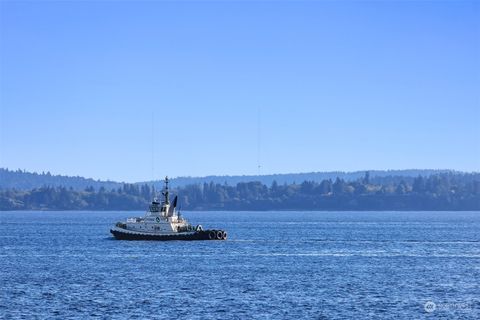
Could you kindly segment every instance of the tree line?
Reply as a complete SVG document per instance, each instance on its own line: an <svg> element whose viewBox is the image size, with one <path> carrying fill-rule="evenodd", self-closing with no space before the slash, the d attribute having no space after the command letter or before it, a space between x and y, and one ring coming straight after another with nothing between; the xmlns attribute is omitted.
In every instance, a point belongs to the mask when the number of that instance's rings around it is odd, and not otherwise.
<svg viewBox="0 0 480 320"><path fill-rule="evenodd" d="M275 180L269 185L256 181L239 183L232 185L211 182L193 184L173 189L172 194L178 195L181 209L190 210L480 210L480 173L459 173L451 172L435 174L429 176L405 177L398 176L391 179L372 179L368 171L362 177L353 181L346 181L341 178L323 180L319 182L306 180L300 183L278 184ZM0 190L0 210L144 210L155 195L161 197L155 188L147 184L124 184L120 187L108 189L102 186L98 188L90 186L81 191L63 187L44 186L27 191L14 189Z"/></svg>
<svg viewBox="0 0 480 320"><path fill-rule="evenodd" d="M74 188L72 189L81 191L90 186L98 189L102 186L107 189L117 188L122 186L123 182L97 180L76 176L64 176L48 172L28 172L24 170L10 170L6 168L0 168L0 190L4 189L30 190L44 186ZM364 171L345 172L339 171L331 172L317 172L263 175L252 175L191 177L177 177L170 179L171 186L180 187L193 184L202 184L206 181L216 184L221 184L228 183L228 185L235 186L241 182L259 181L266 185L270 186L274 181L280 184L307 181L314 181L319 183L324 180L331 179L335 180L337 177L346 181L354 181L364 176ZM388 183L396 179L403 179L407 181L418 176L429 176L433 174L452 172L451 170L415 169L410 169L406 170L375 170L369 171L371 176L371 181L377 183ZM136 182L135 184L147 184L159 188L163 188L163 180L155 180L154 181Z"/></svg>

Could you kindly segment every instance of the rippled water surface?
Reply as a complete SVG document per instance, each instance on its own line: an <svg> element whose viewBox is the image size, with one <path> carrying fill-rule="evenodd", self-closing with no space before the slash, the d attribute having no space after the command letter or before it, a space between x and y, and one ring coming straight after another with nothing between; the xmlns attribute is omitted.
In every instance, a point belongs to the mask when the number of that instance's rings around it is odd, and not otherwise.
<svg viewBox="0 0 480 320"><path fill-rule="evenodd" d="M480 319L480 213L476 212L224 212L184 212L192 224L201 224L206 228L219 228L228 230L228 241L167 242L117 241L109 235L109 226L118 220L141 213L121 212L0 212L0 318L111 318L276 319L362 319L366 318L399 319Z"/></svg>

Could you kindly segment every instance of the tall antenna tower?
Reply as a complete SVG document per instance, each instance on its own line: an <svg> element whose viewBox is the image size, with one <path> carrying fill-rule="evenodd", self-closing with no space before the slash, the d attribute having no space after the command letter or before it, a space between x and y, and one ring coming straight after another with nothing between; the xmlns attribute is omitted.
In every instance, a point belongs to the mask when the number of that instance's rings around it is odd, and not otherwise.
<svg viewBox="0 0 480 320"><path fill-rule="evenodd" d="M154 111L152 111L151 116L151 176L152 182L154 179L155 172L154 163L154 153L155 149L154 138Z"/></svg>
<svg viewBox="0 0 480 320"><path fill-rule="evenodd" d="M261 108L259 107L257 107L257 175L260 175L261 173L261 157L260 153L261 149Z"/></svg>
<svg viewBox="0 0 480 320"><path fill-rule="evenodd" d="M156 198L155 181L155 129L154 131L155 125L154 110L152 110L151 115L151 182L152 188L153 198Z"/></svg>

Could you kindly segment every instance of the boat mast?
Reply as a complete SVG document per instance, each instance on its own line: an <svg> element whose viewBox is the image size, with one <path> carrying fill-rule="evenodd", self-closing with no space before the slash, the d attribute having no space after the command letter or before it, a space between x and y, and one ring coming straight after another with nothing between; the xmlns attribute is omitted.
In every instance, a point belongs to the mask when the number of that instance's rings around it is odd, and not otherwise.
<svg viewBox="0 0 480 320"><path fill-rule="evenodd" d="M165 189L164 194L165 198L164 203L167 205L169 205L169 193L168 182L169 184L168 176L166 176L165 179Z"/></svg>

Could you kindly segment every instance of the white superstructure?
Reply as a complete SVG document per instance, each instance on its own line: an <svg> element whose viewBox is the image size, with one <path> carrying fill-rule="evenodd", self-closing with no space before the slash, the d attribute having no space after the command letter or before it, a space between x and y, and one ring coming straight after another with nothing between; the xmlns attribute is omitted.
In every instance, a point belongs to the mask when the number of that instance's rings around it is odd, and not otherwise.
<svg viewBox="0 0 480 320"><path fill-rule="evenodd" d="M124 222L118 222L112 230L123 233L141 235L139 234L160 235L171 235L181 233L188 234L197 231L202 231L202 227L199 225L195 227L191 226L186 219L184 219L176 209L178 196L174 198L173 204L170 204L169 197L168 176L165 179L165 187L162 193L164 197L163 201L160 203L155 197L144 217L135 217L129 218Z"/></svg>

